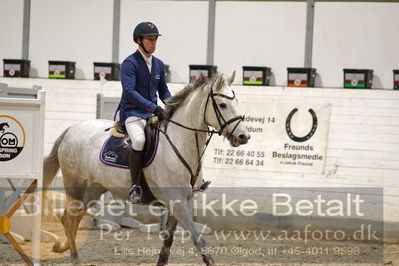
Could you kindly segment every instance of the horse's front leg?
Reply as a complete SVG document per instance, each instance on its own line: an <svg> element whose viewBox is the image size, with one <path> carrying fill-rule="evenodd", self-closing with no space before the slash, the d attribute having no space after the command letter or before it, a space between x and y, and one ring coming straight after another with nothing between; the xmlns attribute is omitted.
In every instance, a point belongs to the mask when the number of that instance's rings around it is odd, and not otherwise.
<svg viewBox="0 0 399 266"><path fill-rule="evenodd" d="M166 228L163 232L164 243L160 253L158 263L157 261L157 266L166 265L167 265L170 253L170 249L172 245L174 238L174 233L176 229L177 225L177 221L174 216L169 216L167 220Z"/></svg>
<svg viewBox="0 0 399 266"><path fill-rule="evenodd" d="M215 264L209 253L204 240L201 235L197 230L194 225L192 215L189 209L188 202L185 198L184 200L175 200L171 215L173 215L180 224L185 230L190 232L195 246L202 256L203 260L205 264L211 266L215 265Z"/></svg>

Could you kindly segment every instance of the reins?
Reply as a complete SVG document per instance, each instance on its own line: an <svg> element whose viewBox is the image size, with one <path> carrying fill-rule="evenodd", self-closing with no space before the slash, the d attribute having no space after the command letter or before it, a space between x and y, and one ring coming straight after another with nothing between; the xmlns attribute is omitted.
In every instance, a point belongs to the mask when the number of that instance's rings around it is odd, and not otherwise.
<svg viewBox="0 0 399 266"><path fill-rule="evenodd" d="M172 141L167 133L167 124L164 130L159 127L156 128L165 136L175 153L178 157L182 163L189 172L191 177L190 182L191 186L194 187L202 167L202 158L209 144L212 137L215 133L222 135L223 132L228 125L236 121L239 121L235 126L232 131L227 134L229 139L231 137L238 126L244 119L244 116L239 115L233 118L226 121L217 105L216 101L213 97L218 96L223 97L229 100L235 100L235 94L233 90L233 97L218 93L213 93L213 84L212 84L210 92L208 95L207 100L204 111L204 121L205 125L209 125L206 121L206 116L207 106L210 98L211 98L213 107L220 127L219 131L213 130L208 130L192 128L167 118L165 120L185 129L192 131L195 131L195 135L198 158L197 166L195 172L193 170L181 154L176 146ZM198 132L208 133L209 135L206 140L204 148L201 153L200 150L198 136Z"/></svg>
<svg viewBox="0 0 399 266"><path fill-rule="evenodd" d="M245 117L241 115L238 115L226 121L224 117L215 100L215 96L223 97L229 100L235 100L235 94L233 90L233 96L228 96L221 93L213 93L213 86L217 80L212 84L207 99L204 110L204 121L205 125L208 125L206 118L206 113L209 100L210 98L212 101L212 105L216 115L220 128L219 130L208 129L200 129L189 127L173 120L169 118L163 118L167 121L185 129L195 132L196 145L197 149L198 159L197 166L194 172L190 166L181 154L176 146L172 141L167 133L167 129L168 123L163 130L157 122L152 125L158 130L165 136L172 148L175 153L182 163L189 172L191 177L190 182L191 186L194 187L202 167L202 159L205 152L209 144L213 134L217 133L218 135L222 135L224 130L232 123L238 121L231 132L227 132L226 136L229 140L232 137L234 132L238 126L244 119ZM208 136L205 142L205 145L201 153L199 143L198 136L199 132L208 133ZM114 127L107 128L105 131L109 130ZM193 191L201 191L201 189Z"/></svg>
<svg viewBox="0 0 399 266"><path fill-rule="evenodd" d="M157 129L165 136L175 153L188 171L189 171L191 177L190 182L191 186L194 187L202 167L202 158L205 152L207 147L209 144L212 137L214 133L210 133L209 136L206 141L205 146L203 150L200 155L199 141L198 138L198 132L195 132L196 143L197 151L199 159L198 160L196 169L195 174L190 166L181 154L176 146L172 141L166 131L165 131L158 127Z"/></svg>

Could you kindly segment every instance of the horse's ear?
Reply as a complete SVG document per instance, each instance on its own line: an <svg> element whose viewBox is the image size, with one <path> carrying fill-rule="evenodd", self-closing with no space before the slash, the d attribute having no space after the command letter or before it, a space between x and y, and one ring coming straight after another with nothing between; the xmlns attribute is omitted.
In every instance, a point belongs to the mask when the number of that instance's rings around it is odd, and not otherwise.
<svg viewBox="0 0 399 266"><path fill-rule="evenodd" d="M234 69L234 71L230 77L228 78L227 82L229 86L233 83L233 82L235 78L236 72Z"/></svg>
<svg viewBox="0 0 399 266"><path fill-rule="evenodd" d="M214 83L213 88L216 91L220 90L222 87L225 80L223 74L222 74L220 75L219 75Z"/></svg>

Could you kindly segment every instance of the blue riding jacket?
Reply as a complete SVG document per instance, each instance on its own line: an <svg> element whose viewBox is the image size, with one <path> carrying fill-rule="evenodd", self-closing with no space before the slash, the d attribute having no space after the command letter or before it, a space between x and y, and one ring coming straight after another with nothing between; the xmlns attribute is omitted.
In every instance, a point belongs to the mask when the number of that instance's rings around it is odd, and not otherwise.
<svg viewBox="0 0 399 266"><path fill-rule="evenodd" d="M157 107L157 92L162 102L172 96L171 95L166 84L164 64L161 60L153 56L152 55L151 73L150 75L146 62L141 54L138 50L126 58L121 65L121 71L120 73L123 92L118 109L120 112L120 123L124 124L126 119L131 116L135 116L145 118L150 118Z"/></svg>

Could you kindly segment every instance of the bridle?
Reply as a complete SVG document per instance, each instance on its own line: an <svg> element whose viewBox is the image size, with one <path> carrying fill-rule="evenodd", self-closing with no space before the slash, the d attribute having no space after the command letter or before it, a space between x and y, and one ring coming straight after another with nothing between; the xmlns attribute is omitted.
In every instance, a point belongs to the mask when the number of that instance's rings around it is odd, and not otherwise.
<svg viewBox="0 0 399 266"><path fill-rule="evenodd" d="M210 91L208 95L204 110L204 118L203 118L205 125L209 126L206 120L206 116L207 108L210 98L211 99L213 108L218 122L220 127L219 130L208 129L206 130L202 129L198 129L189 127L177 122L170 119L165 118L165 120L183 128L190 130L195 132L196 143L198 155L198 159L197 166L194 173L190 166L173 143L169 137L167 133L167 126L162 130L158 125L157 129L164 134L169 143L177 156L190 173L191 177L190 183L193 188L196 182L202 166L202 158L209 144L213 134L217 133L218 135L222 135L224 130L232 123L238 121L231 132L227 132L226 137L229 141L232 136L234 132L238 126L244 119L245 117L241 115L238 115L226 121L223 115L216 102L215 97L217 96L225 98L229 100L235 100L235 94L233 90L233 96L228 96L221 93L213 93L213 86L217 80L211 85ZM199 132L209 133L204 148L201 153L200 151L198 135Z"/></svg>
<svg viewBox="0 0 399 266"><path fill-rule="evenodd" d="M235 100L235 94L233 90L232 89L233 95L234 96L229 96L219 93L214 93L213 90L213 83L212 86L208 95L206 105L205 103L204 116L204 122L207 126L206 116L207 106L210 98L212 100L212 104L220 127L219 131L215 132L222 136L223 131L232 123L236 121L239 121L235 126L232 131L227 133L226 136L229 139L233 134L239 124L244 120L245 116L239 115L236 116L232 118L227 121L226 120L223 116L223 115L218 106L215 99L215 96L219 96L225 98L229 100Z"/></svg>
<svg viewBox="0 0 399 266"><path fill-rule="evenodd" d="M204 132L212 134L217 133L218 135L222 135L224 130L232 123L236 121L239 121L233 129L232 131L227 133L226 136L228 138L233 135L234 132L238 126L245 118L245 116L239 115L232 118L227 121L223 116L215 100L215 96L219 96L225 98L229 100L235 100L235 94L232 89L233 96L229 96L219 93L213 93L213 83L211 89L207 97L207 100L205 105L203 118L205 125L210 125L206 120L207 107L210 99L212 100L212 105L214 109L218 123L219 123L220 129L216 130L211 129L211 130L198 129L189 127L177 122L170 119L164 118L169 122L186 129L197 132Z"/></svg>

